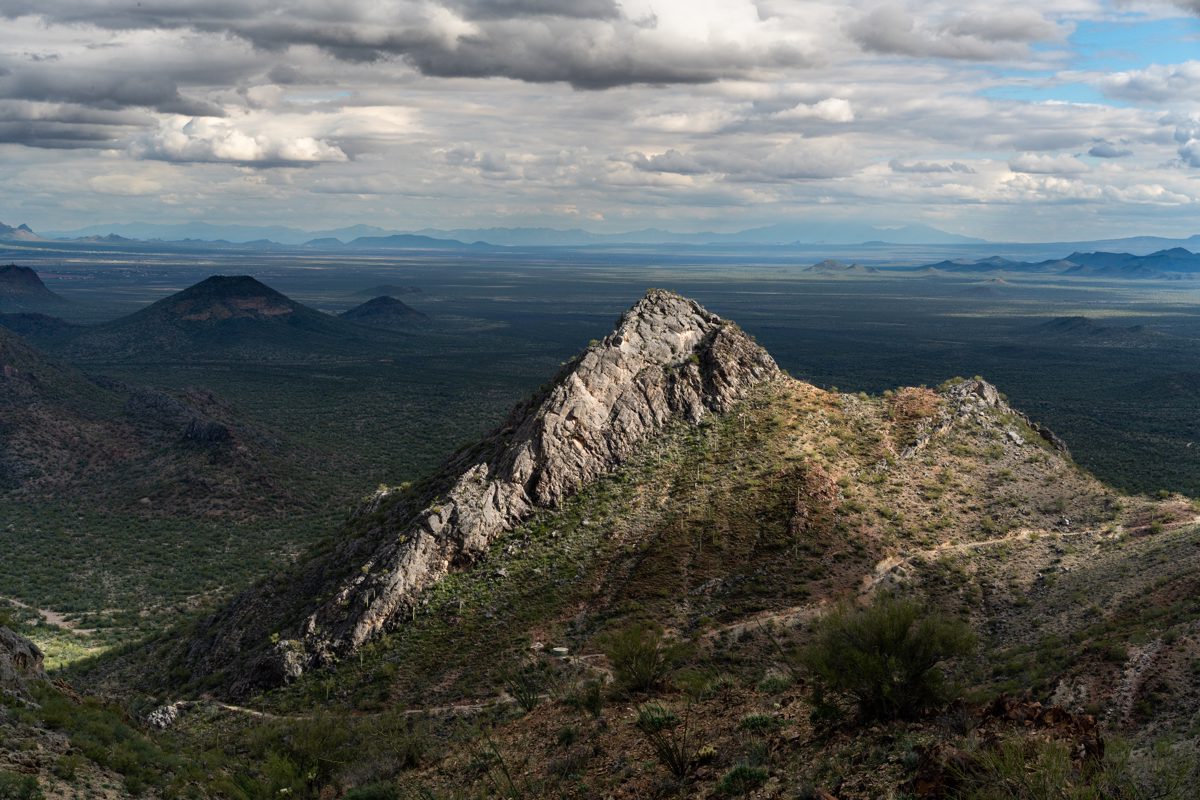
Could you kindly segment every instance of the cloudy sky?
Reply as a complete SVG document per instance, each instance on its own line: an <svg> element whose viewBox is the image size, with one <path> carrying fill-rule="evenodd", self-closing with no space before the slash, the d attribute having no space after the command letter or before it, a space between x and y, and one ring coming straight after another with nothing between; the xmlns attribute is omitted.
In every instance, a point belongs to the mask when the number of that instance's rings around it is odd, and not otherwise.
<svg viewBox="0 0 1200 800"><path fill-rule="evenodd" d="M880 224L920 223L994 239L1068 239L1146 233L1185 235L1200 232L1200 0L1012 0L470 0L0 0L0 220L52 230L103 222L200 220L322 228L362 222L392 228L541 225L611 231L657 226L678 230L732 230L790 220L857 220Z"/></svg>

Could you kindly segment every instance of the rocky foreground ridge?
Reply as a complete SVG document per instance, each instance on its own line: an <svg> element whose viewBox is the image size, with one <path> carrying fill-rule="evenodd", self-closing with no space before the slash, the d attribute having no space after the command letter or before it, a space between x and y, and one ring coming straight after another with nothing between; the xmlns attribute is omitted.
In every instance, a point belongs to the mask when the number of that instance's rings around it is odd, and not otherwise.
<svg viewBox="0 0 1200 800"><path fill-rule="evenodd" d="M410 490L384 490L372 497L349 527L357 533L329 555L312 564L290 586L252 589L211 621L191 648L190 661L202 673L228 668L226 662L261 646L262 620L288 605L294 628L269 636L276 641L250 664L243 683L260 684L296 678L310 667L335 661L398 622L416 606L422 591L456 568L474 563L496 538L540 508L550 508L614 468L646 439L672 421L698 422L705 414L727 410L754 386L782 376L770 355L737 327L691 301L666 291L652 290L621 318L615 330L568 363L547 389L513 409L505 423L476 446L456 455L415 504Z"/></svg>

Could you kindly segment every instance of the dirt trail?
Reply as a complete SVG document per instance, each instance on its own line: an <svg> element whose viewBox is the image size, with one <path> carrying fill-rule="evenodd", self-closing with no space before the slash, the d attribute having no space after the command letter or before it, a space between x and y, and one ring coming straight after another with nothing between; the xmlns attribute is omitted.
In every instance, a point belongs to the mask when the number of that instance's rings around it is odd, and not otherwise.
<svg viewBox="0 0 1200 800"><path fill-rule="evenodd" d="M0 596L0 602L6 602L18 608L37 613L43 620L48 625L72 632L79 635L88 635L95 633L93 629L80 628L76 622L67 619L64 614L52 610L37 608L11 597Z"/></svg>

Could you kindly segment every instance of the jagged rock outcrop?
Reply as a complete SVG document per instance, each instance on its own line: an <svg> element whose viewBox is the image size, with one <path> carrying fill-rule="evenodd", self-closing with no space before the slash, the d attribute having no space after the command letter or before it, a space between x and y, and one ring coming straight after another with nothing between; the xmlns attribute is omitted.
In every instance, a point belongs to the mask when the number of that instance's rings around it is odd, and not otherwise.
<svg viewBox="0 0 1200 800"><path fill-rule="evenodd" d="M771 356L736 326L671 292L652 290L620 319L616 330L567 364L551 386L515 408L503 425L478 445L451 459L433 496L414 508L399 491L380 491L360 512L360 519L381 519L374 531L346 544L329 558L342 561L340 571L327 565L310 574L308 590L328 598L308 610L291 636L279 636L269 655L255 667L262 681L292 679L310 666L335 661L403 618L419 601L422 592L453 569L474 563L497 537L519 524L538 508L552 507L615 467L654 433L675 420L698 421L707 413L726 411L754 386L782 375ZM194 661L210 660L212 648L232 650L248 643L237 622L257 613L254 597L243 597L223 616L211 622L214 638L201 638L192 651ZM332 585L322 576L337 572Z"/></svg>
<svg viewBox="0 0 1200 800"><path fill-rule="evenodd" d="M44 665L44 656L38 647L28 639L5 627L0 626L0 693L26 697L28 682L45 678Z"/></svg>
<svg viewBox="0 0 1200 800"><path fill-rule="evenodd" d="M955 425L974 419L984 424L992 424L992 417L985 412L992 409L999 409L1026 426L1047 442L1050 446L1065 456L1070 457L1066 443L1052 431L1010 407L995 386L979 378L953 382L940 392L943 402L936 415L923 425L914 439L906 446L901 454L903 458L911 457L928 445L931 439L946 432ZM1024 438L1018 431L1009 429L1005 431L1014 444L1021 445L1026 443Z"/></svg>

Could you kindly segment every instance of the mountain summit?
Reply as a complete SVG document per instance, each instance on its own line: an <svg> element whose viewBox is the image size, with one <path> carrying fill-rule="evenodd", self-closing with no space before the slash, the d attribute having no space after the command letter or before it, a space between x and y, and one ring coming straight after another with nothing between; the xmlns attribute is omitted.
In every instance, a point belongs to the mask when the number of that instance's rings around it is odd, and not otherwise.
<svg viewBox="0 0 1200 800"><path fill-rule="evenodd" d="M304 308L277 291L248 276L213 276L152 306L163 318L173 318L181 322L217 322L232 319L245 319L266 320L292 315Z"/></svg>
<svg viewBox="0 0 1200 800"><path fill-rule="evenodd" d="M396 624L417 605L420 594L455 569L476 562L499 535L514 528L539 508L552 508L623 461L640 444L675 420L696 424L709 413L729 410L753 386L782 376L773 359L736 326L671 292L652 290L622 317L615 330L568 363L548 388L513 410L503 425L478 444L454 456L425 492L382 490L369 500L350 527L356 535L291 588L314 600L302 619L291 619L291 637L277 642L251 667L250 683L269 683L297 677L311 666L333 662ZM204 672L245 651L245 629L279 617L264 606L279 599L253 589L210 623L208 634L192 650L193 663Z"/></svg>
<svg viewBox="0 0 1200 800"><path fill-rule="evenodd" d="M343 319L370 327L393 328L407 328L428 319L427 315L391 296L378 296L338 315Z"/></svg>
<svg viewBox="0 0 1200 800"><path fill-rule="evenodd" d="M64 299L47 288L35 270L13 264L0 266L0 312L14 311L21 312L62 307L66 303Z"/></svg>
<svg viewBox="0 0 1200 800"><path fill-rule="evenodd" d="M297 302L250 276L213 276L130 315L85 332L70 346L71 354L79 358L123 358L160 357L163 352L204 357L274 358L304 356L311 352L343 348L359 339L360 329Z"/></svg>

